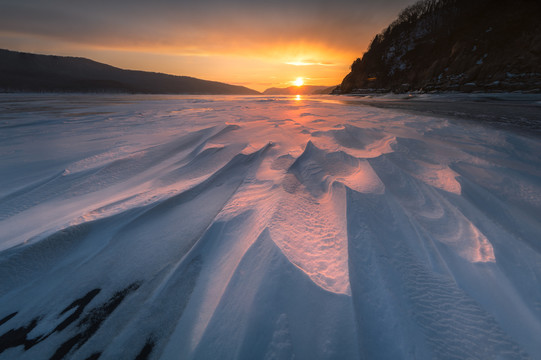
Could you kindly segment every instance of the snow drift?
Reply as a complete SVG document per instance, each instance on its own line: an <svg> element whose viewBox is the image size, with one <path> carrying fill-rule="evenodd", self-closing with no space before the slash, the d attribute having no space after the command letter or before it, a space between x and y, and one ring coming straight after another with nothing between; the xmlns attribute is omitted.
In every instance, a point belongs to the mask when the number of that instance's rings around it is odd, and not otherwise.
<svg viewBox="0 0 541 360"><path fill-rule="evenodd" d="M540 139L448 118L421 116L365 106L338 104L325 98L306 99L259 97L209 97L4 95L0 101L0 359L450 359L533 359L541 357L541 242L541 143Z"/></svg>

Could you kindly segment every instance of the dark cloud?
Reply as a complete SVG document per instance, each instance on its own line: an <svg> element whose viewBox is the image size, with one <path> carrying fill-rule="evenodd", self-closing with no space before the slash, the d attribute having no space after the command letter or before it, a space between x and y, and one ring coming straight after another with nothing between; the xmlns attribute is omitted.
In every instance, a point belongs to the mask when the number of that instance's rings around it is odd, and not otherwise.
<svg viewBox="0 0 541 360"><path fill-rule="evenodd" d="M121 46L146 48L155 46L189 52L226 52L230 48L238 49L242 47L255 49L266 44L303 43L313 43L339 50L365 46L367 39L372 37L394 18L400 9L414 1L410 0L365 1L361 0L246 0L224 1L212 0L186 1L160 0L156 1L126 0L114 1L96 0L90 1L44 0L0 0L0 32L52 38L59 40L83 44L117 47Z"/></svg>

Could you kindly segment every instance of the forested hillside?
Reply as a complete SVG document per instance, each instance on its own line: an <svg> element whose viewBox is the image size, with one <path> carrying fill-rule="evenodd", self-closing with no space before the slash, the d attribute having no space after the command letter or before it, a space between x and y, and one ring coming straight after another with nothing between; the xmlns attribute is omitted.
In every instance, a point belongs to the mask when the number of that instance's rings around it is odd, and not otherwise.
<svg viewBox="0 0 541 360"><path fill-rule="evenodd" d="M403 10L395 21L374 38L365 54L353 62L350 73L344 78L340 88L343 93L370 91L393 91L397 92L418 90L429 91L512 91L516 90L538 91L541 87L541 2L534 0L422 0Z"/></svg>

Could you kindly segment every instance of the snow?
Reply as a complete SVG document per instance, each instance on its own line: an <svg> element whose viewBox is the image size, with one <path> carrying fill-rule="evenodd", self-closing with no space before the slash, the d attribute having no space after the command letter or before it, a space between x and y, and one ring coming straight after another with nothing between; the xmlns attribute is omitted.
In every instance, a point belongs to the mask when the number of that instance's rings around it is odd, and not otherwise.
<svg viewBox="0 0 541 360"><path fill-rule="evenodd" d="M359 359L529 359L541 358L541 242L541 138L537 135L486 126L474 121L372 106L360 100L331 97L248 97L2 94L0 102L0 359L135 359ZM430 95L415 94L404 100L421 105L464 102L464 94ZM539 106L528 94L498 94L505 101L528 100ZM403 102L404 94L379 97L381 105ZM481 104L495 95L467 95Z"/></svg>

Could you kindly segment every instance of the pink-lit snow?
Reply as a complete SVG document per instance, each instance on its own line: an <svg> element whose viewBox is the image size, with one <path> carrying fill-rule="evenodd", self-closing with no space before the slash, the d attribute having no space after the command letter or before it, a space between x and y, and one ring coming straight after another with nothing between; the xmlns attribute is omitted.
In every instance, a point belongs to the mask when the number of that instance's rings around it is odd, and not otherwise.
<svg viewBox="0 0 541 360"><path fill-rule="evenodd" d="M541 137L490 127L460 119L379 108L330 97L244 97L5 94L0 99L0 359L254 359L541 359Z"/></svg>

